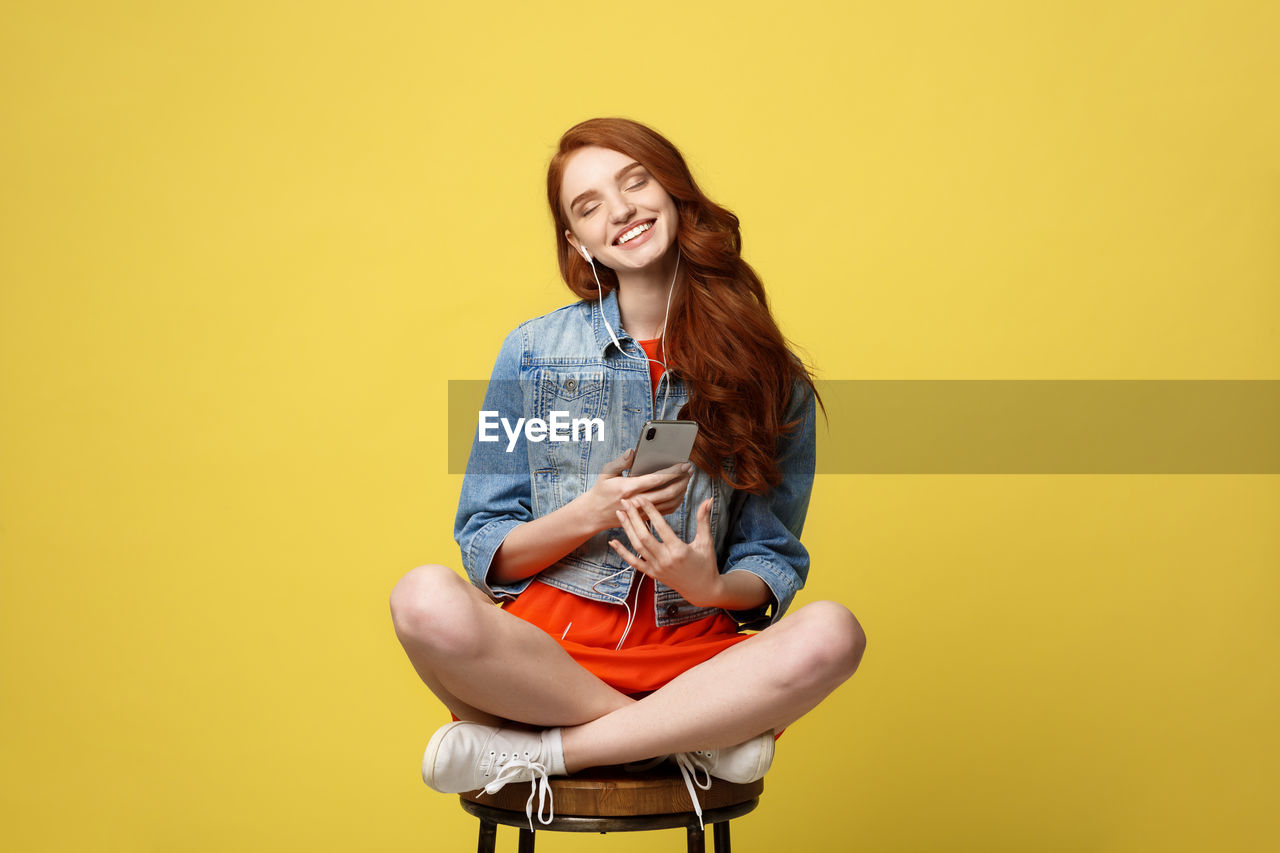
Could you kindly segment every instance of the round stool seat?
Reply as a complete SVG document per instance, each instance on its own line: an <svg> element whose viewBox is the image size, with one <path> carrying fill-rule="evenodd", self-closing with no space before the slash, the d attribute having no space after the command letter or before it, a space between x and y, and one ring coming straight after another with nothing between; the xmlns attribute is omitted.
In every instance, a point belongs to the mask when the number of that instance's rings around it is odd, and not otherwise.
<svg viewBox="0 0 1280 853"><path fill-rule="evenodd" d="M675 768L669 766L631 773L620 767L591 768L567 777L550 777L556 815L606 817L692 813L694 808L683 778ZM743 784L727 782L713 777L709 791L698 790L699 801L704 811L738 805L759 797L763 790L763 779ZM514 811L519 814L519 822L523 822L526 802L530 792L530 783L510 783L492 796L477 790L460 795L462 800L492 808Z"/></svg>
<svg viewBox="0 0 1280 853"><path fill-rule="evenodd" d="M667 765L653 769L633 772L615 766L588 769L568 777L553 777L548 781L552 790L554 817L550 824L533 823L536 829L565 832L629 832L684 827L689 831L689 850L702 850L702 824L716 824L716 850L729 851L728 821L754 810L763 789L763 780L739 784L712 777L709 790L696 790L703 815L700 823L680 770ZM527 782L508 783L494 795L473 791L459 795L463 809L481 820L481 850L493 850L492 826L498 824L521 828L521 851L533 849L526 808L532 785Z"/></svg>

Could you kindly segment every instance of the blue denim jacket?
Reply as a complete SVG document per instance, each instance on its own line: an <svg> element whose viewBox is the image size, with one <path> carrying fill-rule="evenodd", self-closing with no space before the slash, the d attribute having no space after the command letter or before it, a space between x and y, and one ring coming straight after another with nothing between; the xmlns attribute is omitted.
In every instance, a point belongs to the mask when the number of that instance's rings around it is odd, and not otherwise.
<svg viewBox="0 0 1280 853"><path fill-rule="evenodd" d="M493 556L508 533L518 525L554 511L591 487L604 465L635 445L644 422L652 417L674 419L687 400L687 390L674 369L661 377L654 397L647 361L621 355L604 325L599 301L580 301L526 322L507 335L498 355L482 408L514 426L519 418L548 418L559 411L562 425L574 419L602 418L604 431L579 432L576 442L566 427L558 431L563 440L528 440L523 430L513 441L503 427L496 427L496 441L482 441L476 429L453 530L470 580L496 600L514 599L535 580L601 602L624 604L636 575L607 543L610 538L629 543L622 527L599 532L546 570L513 584L489 583L488 572ZM710 527L721 572L748 571L762 578L772 593L773 604L729 614L746 628L761 628L780 618L808 577L809 554L799 540L808 506L815 467L815 403L805 385L803 393L794 393L787 421L802 417L800 428L779 440L778 455L783 481L764 496L739 491L695 466L682 505L664 519L685 542L696 536L696 509L706 497L713 497ZM658 625L685 624L718 612L717 608L696 607L666 585L655 584L655 620ZM603 311L626 351L643 357L643 350L621 327L615 293L603 299Z"/></svg>

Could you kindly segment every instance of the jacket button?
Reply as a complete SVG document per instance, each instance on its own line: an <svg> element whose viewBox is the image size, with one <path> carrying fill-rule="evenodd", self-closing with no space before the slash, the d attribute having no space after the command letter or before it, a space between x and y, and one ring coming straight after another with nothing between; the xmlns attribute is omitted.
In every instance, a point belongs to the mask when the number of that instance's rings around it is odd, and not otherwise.
<svg viewBox="0 0 1280 853"><path fill-rule="evenodd" d="M567 391L572 392L576 390L577 386L576 380L572 378L568 378L564 383L564 386Z"/></svg>
<svg viewBox="0 0 1280 853"><path fill-rule="evenodd" d="M678 614L679 610L678 605L674 604L670 604L665 608L665 612L668 617L674 617Z"/></svg>

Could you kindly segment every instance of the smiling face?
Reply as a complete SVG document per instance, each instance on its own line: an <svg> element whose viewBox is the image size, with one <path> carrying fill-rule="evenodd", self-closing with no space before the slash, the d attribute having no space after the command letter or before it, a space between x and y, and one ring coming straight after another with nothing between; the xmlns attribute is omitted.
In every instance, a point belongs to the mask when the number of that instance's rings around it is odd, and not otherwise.
<svg viewBox="0 0 1280 853"><path fill-rule="evenodd" d="M566 162L561 185L561 196L569 232L565 236L577 251L583 246L601 263L614 270L640 270L662 262L669 253L674 253L678 215L673 199L645 168L628 155L606 148L591 146L576 150Z"/></svg>

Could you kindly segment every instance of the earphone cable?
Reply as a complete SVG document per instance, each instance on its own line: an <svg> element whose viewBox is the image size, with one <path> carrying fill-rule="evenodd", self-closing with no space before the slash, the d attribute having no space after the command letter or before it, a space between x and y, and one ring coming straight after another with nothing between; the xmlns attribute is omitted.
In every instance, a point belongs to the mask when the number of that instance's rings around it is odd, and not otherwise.
<svg viewBox="0 0 1280 853"><path fill-rule="evenodd" d="M627 352L622 346L614 331L608 322L603 310L603 288L594 265L594 259L584 249L583 253L590 265L597 285L598 302L601 312L601 318L618 350L623 356L636 360L656 363L662 366L665 375L669 368L664 360L649 358L646 354L642 356L637 356ZM665 330L669 317L670 306L674 290L674 285L677 279L681 254L677 245L677 259L672 281L669 289L663 323L660 329L659 342L665 360ZM664 388L662 405L656 408L659 415L664 414L666 402L669 396L671 382L669 378Z"/></svg>

